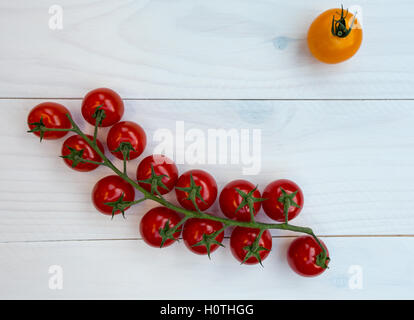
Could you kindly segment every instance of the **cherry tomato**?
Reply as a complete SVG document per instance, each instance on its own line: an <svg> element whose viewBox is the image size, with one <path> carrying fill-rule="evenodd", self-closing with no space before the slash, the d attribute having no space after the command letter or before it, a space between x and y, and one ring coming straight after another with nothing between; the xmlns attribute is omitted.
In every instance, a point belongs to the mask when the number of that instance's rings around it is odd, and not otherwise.
<svg viewBox="0 0 414 320"><path fill-rule="evenodd" d="M71 115L68 109L64 106L60 104L52 102L45 102L39 104L32 109L29 114L27 120L30 130L34 129L37 126L32 123L40 123L41 118L43 123L46 128L63 129L70 129L72 126L69 120L66 115L67 114ZM52 140L61 138L66 135L69 131L48 131L43 133L43 139ZM35 131L37 132L33 132L36 136L40 137L40 131Z"/></svg>
<svg viewBox="0 0 414 320"><path fill-rule="evenodd" d="M236 180L227 184L223 189L220 194L219 201L220 207L225 216L231 219L239 221L250 221L251 217L250 210L248 204L244 205L238 212L237 210L240 204L247 201L238 193L236 189L240 190L246 195L256 188L254 185L248 181L244 180ZM261 202L258 201L253 203L254 213L253 211L255 217L259 211L261 207ZM260 191L256 189L251 195L254 199L260 199L261 197Z"/></svg>
<svg viewBox="0 0 414 320"><path fill-rule="evenodd" d="M97 107L101 106L100 110L105 110L105 117L102 121L101 126L106 127L113 125L121 120L124 112L124 104L120 96L114 91L110 89L106 88L99 88L91 91L87 93L82 102L82 114L86 121L91 124L95 125L96 120L93 116Z"/></svg>
<svg viewBox="0 0 414 320"><path fill-rule="evenodd" d="M163 238L159 231L166 227L167 222L169 223L167 228L171 230L173 228L181 221L181 219L178 213L172 210L165 207L155 207L146 213L141 220L140 225L140 231L141 235L146 243L151 246L156 247L160 247L162 243ZM177 240L181 233L182 227L180 226L176 232L169 235ZM162 247L166 247L172 244L175 240L169 238L163 243Z"/></svg>
<svg viewBox="0 0 414 320"><path fill-rule="evenodd" d="M193 218L187 220L184 226L183 231L183 239L185 244L189 250L197 254L204 255L209 254L214 251L221 245L217 244L222 242L224 237L224 231L220 232L217 236L213 238L208 236L213 234L219 231L223 228L223 224L220 222L207 219ZM201 245L194 246L199 243Z"/></svg>
<svg viewBox="0 0 414 320"><path fill-rule="evenodd" d="M307 277L311 277L319 275L327 269L320 266L316 263L318 255L322 252L321 248L313 237L309 236L301 236L292 241L288 249L287 256L288 262L290 266L294 271L300 275ZM327 255L329 259L329 254L329 253L323 241L319 239L322 244L328 253ZM326 264L330 261L327 259Z"/></svg>
<svg viewBox="0 0 414 320"><path fill-rule="evenodd" d="M129 183L125 181L120 177L116 175L110 175L99 180L95 185L92 192L92 199L93 203L97 210L104 214L112 215L113 207L104 204L110 202L116 202L123 194L123 201L133 201L135 196L135 190ZM118 210L113 214L118 214L121 212Z"/></svg>
<svg viewBox="0 0 414 320"><path fill-rule="evenodd" d="M196 187L200 187L198 194L195 201L199 209L203 211L209 208L213 204L217 197L217 185L215 180L208 172L201 170L189 170L181 175L178 180L176 186L175 193L176 191L176 197L181 206L189 210L196 210L191 200L188 199L189 195L189 191L183 191L176 188L183 188L187 189L191 187L191 175L196 186ZM203 202L201 198L204 200Z"/></svg>
<svg viewBox="0 0 414 320"><path fill-rule="evenodd" d="M263 193L263 198L268 199L263 202L263 208L266 214L272 219L281 222L285 222L285 212L284 214L285 203L289 205L288 216L288 220L291 220L297 216L301 211L304 203L304 199L302 191L298 185L292 181L284 179L274 181L268 185L265 189Z"/></svg>
<svg viewBox="0 0 414 320"><path fill-rule="evenodd" d="M163 155L150 155L142 160L137 168L137 172L136 176L138 181L147 180L151 178L153 167L154 175L159 177L164 176L160 179L161 185L158 181L157 185L157 189L160 194L165 194L169 192L173 189L176 184L178 177L178 171L177 167L173 161L167 157ZM139 185L149 192L151 192L151 184L142 182L139 182ZM167 189L161 186L164 185Z"/></svg>
<svg viewBox="0 0 414 320"><path fill-rule="evenodd" d="M79 151L83 150L81 157L84 159L97 162L101 162L102 160L101 158L80 135L72 135L64 141L61 152L62 156L67 156L71 154L71 150L69 148ZM75 170L84 172L91 171L97 168L99 165L97 164L80 162L76 164L76 166L72 167L74 161L69 159L64 158L65 163L70 167ZM97 144L102 153L104 153L104 148L100 141L96 140ZM86 136L91 140L93 140L93 137L89 135Z"/></svg>
<svg viewBox="0 0 414 320"><path fill-rule="evenodd" d="M359 22L352 13L341 9L331 9L322 13L314 20L309 29L307 37L308 46L312 54L319 60L323 62L332 64L341 62L346 60L353 56L359 49L362 41L362 28Z"/></svg>
<svg viewBox="0 0 414 320"><path fill-rule="evenodd" d="M270 232L267 230L265 230L260 239L258 243L258 247L254 248L254 243L258 236L261 230L257 229L240 227L236 227L233 231L230 238L230 244L231 250L234 256L238 261L243 262L247 254L250 257L243 263L248 265L256 264L260 262L258 258L262 261L268 256L272 247L272 240Z"/></svg>
<svg viewBox="0 0 414 320"><path fill-rule="evenodd" d="M123 155L121 151L113 152L119 147L122 142L129 142L135 151L130 151L129 156L130 160L134 159L141 155L145 148L146 144L146 135L144 131L141 126L134 122L128 121L123 121L114 125L110 130L107 136L107 142L108 148L114 156L115 156L119 159L123 160Z"/></svg>

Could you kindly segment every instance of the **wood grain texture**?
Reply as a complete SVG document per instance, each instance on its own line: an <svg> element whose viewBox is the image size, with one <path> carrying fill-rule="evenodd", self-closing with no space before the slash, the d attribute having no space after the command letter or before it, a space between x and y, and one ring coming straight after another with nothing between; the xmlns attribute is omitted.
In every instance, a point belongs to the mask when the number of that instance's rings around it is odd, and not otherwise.
<svg viewBox="0 0 414 320"><path fill-rule="evenodd" d="M106 86L116 89L125 98L211 98L290 99L331 98L335 99L364 98L384 99L395 98L413 99L414 46L407 38L406 31L413 17L414 2L405 0L365 0L359 1L359 14L364 24L364 38L362 47L355 57L341 65L327 65L317 62L309 53L305 40L308 27L317 15L333 5L332 1L325 0L314 2L304 0L282 3L276 0L215 0L151 1L147 0L77 1L62 0L58 2L63 8L63 30L50 30L48 26L50 1L2 0L0 4L0 44L0 97L80 97L93 87ZM344 2L345 8L355 3Z"/></svg>
<svg viewBox="0 0 414 320"><path fill-rule="evenodd" d="M148 146L143 156L129 165L129 173L133 178L139 160L152 153L158 142L154 141L154 134L161 129L170 130L176 139L176 121L184 121L185 130L198 129L203 133L213 128L262 130L259 156L261 169L257 175L244 176L242 170L245 164L179 164L180 173L195 166L207 170L215 176L220 188L227 182L241 177L258 184L261 190L274 179L287 178L295 180L304 189L305 205L301 215L293 221L299 225L309 225L320 235L412 235L414 227L414 204L412 195L414 188L414 136L412 126L414 118L414 101L257 101L127 101L125 118L137 122L143 126L148 136ZM29 111L40 100L1 100L0 108L8 111L3 115L4 125L0 127L0 144L4 146L0 152L0 241L24 241L43 240L137 238L139 218L154 204L149 202L135 207L128 212L126 221L118 216L113 221L95 210L90 200L90 191L98 179L112 172L102 167L90 173L78 173L68 168L59 157L62 141L45 141L40 144L34 136L26 133L26 118ZM80 115L80 100L61 101L68 106L73 115L90 134L94 128L85 124ZM210 212L220 214L217 201ZM267 221L265 213L260 211L260 220ZM105 141L105 129L99 136ZM184 145L187 149L192 142L187 140ZM175 197L172 193L168 198L175 202ZM275 231L274 235L288 234ZM174 157L180 156L181 150Z"/></svg>
<svg viewBox="0 0 414 320"><path fill-rule="evenodd" d="M414 280L411 274L414 238L329 238L324 240L331 251L332 263L329 270L318 278L303 278L292 272L287 264L285 254L291 239L274 239L272 252L264 262L264 268L257 266L240 266L227 249L221 249L213 253L211 262L204 256L198 256L190 253L181 242L165 249L150 248L141 241L96 241L76 242L0 244L0 255L2 259L0 266L1 283L0 290L0 298L71 299L282 299L410 299L414 298L412 290ZM48 272L50 265L60 265L63 270L63 290L49 290L48 283L51 276ZM355 267L362 271L362 289L353 289L349 285L355 275Z"/></svg>
<svg viewBox="0 0 414 320"><path fill-rule="evenodd" d="M3 112L0 136L0 298L95 299L99 298L184 299L212 298L221 299L388 299L412 299L414 230L414 130L414 45L406 39L414 14L414 1L359 0L359 17L363 19L364 43L355 58L335 66L318 63L308 52L305 37L310 23L319 13L334 5L331 1L225 0L108 0L59 0L63 9L63 30L51 30L48 26L50 1L0 0L0 108ZM274 231L273 252L265 262L265 268L239 266L226 248L214 253L213 261L192 254L180 244L161 250L149 248L139 238L138 227L141 216L155 204L145 203L127 211L127 220L117 217L113 220L96 212L90 200L90 192L95 182L111 172L102 167L88 174L71 171L58 157L62 141L37 142L34 136L27 134L26 118L30 108L49 97L60 98L88 134L93 131L80 117L80 99L87 91L100 86L112 87L126 100L125 118L142 124L148 135L148 146L143 156L151 154L157 146L156 134L172 132L175 161L183 156L191 144L191 130L206 135L209 129L261 130L261 142L256 144L260 168L258 174L243 176L243 169L249 163L202 164L185 162L179 165L180 172L198 166L216 176L220 188L228 181L241 177L258 184L260 189L276 178L294 179L305 191L305 208L294 224L311 226L317 234L323 235L332 257L329 271L316 279L303 279L291 272L285 261L286 249L294 234ZM50 290L48 268L56 263L64 269L64 290ZM353 290L348 286L353 265L363 270L363 290ZM184 122L186 138L183 149L177 148L177 124ZM129 174L134 177L139 159L130 163ZM217 202L209 212L220 214ZM262 210L258 218L269 222ZM107 130L103 130L99 137L104 140ZM218 155L230 152L227 148ZM344 2L345 7L355 4Z"/></svg>

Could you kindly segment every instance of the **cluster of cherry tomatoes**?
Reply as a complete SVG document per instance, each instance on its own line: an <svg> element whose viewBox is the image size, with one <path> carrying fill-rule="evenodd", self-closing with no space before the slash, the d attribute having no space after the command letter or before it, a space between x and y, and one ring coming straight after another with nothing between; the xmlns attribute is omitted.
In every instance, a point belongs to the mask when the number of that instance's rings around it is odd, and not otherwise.
<svg viewBox="0 0 414 320"><path fill-rule="evenodd" d="M199 212L208 210L218 198L221 211L229 219L248 222L257 215L262 207L266 215L277 222L286 222L296 217L301 211L304 201L303 193L297 184L289 180L277 180L270 183L261 193L254 184L245 180L234 180L225 185L218 197L218 188L214 177L206 171L195 169L179 174L176 164L165 155L150 155L141 160L136 171L136 180L142 188L156 195L162 196L174 189L178 203L185 209ZM181 225L183 218L179 213L164 206L159 206L148 211L142 218L140 224L140 233L147 244L156 247L166 247L176 241L181 234L184 242L188 249L197 254L209 255L220 247L224 236L225 227L222 222L209 219L191 218ZM126 143L130 146L127 160L135 159L141 155L146 146L146 134L139 124L129 121L120 121L124 112L124 104L119 95L111 89L99 88L88 93L84 98L82 104L82 115L87 122L95 126L97 119L97 110L105 111L100 119L100 127L110 127L106 141L107 146L114 157L124 160L125 154L122 148ZM273 246L270 231L237 226L233 229L230 240L231 251L237 260L246 264L260 264L268 255ZM68 118L69 110L61 104L46 101L34 107L29 113L28 124L32 132L44 139L56 139L64 137L72 126ZM119 175L110 175L98 180L92 191L92 201L97 210L104 214L111 215L122 213L109 204L119 201L132 202L135 198L135 188ZM293 241L288 250L288 261L293 270L304 276L315 276L326 270L317 264L316 260L322 249L311 236L302 236ZM67 138L62 144L61 155L66 164L71 168L78 171L92 171L102 164L102 158L81 135L75 134ZM95 137L87 135L89 141L95 141L100 151L104 154L103 144ZM58 131L36 130L42 128L54 129ZM165 236L172 229L172 234Z"/></svg>

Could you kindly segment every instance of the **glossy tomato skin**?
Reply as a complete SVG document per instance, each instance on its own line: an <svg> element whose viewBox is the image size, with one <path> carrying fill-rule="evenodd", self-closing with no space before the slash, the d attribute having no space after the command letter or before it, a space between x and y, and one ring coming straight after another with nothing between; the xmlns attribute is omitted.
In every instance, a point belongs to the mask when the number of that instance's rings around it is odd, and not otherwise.
<svg viewBox="0 0 414 320"><path fill-rule="evenodd" d="M39 123L41 118L46 128L65 129L71 129L71 124L69 120L66 115L67 114L71 115L68 109L64 106L60 104L52 102L45 102L37 105L31 110L28 116L27 122L30 129L31 130L35 128L35 125L29 125L32 123ZM44 132L43 139L52 140L58 139L64 137L68 132L66 131L51 131L47 132ZM40 132L33 132L36 136L40 137Z"/></svg>
<svg viewBox="0 0 414 320"><path fill-rule="evenodd" d="M189 250L197 254L204 255L208 254L206 246L202 245L193 247L193 246L203 240L203 234L209 235L214 233L218 231L223 228L223 224L220 222L207 219L193 218L187 220L184 226L183 231L183 239L185 244ZM224 237L224 231L215 237L215 240L221 243ZM220 246L217 244L211 244L210 248L210 252L214 251Z"/></svg>
<svg viewBox="0 0 414 320"><path fill-rule="evenodd" d="M177 187L185 188L190 187L190 175L192 174L193 179L196 185L201 187L200 195L204 199L205 203L201 201L201 199L196 198L196 203L199 209L202 211L206 210L212 206L216 199L218 191L216 182L214 178L207 172L202 170L189 170L181 175L178 180L176 186ZM187 200L188 192L183 191L175 189L177 199L181 206L189 210L196 210L193 204L190 200Z"/></svg>
<svg viewBox="0 0 414 320"><path fill-rule="evenodd" d="M247 194L255 188L255 185L254 185L248 181L239 179L229 182L223 189L220 194L219 201L220 206L221 210L225 216L231 219L239 221L250 221L251 219L250 209L249 209L248 205L244 206L243 208L236 212L237 209L243 200L242 196L235 190L238 189L242 191ZM255 217L261 208L261 202L254 202L254 215ZM260 190L256 189L252 194L254 198L261 198Z"/></svg>
<svg viewBox="0 0 414 320"><path fill-rule="evenodd" d="M172 228L180 222L181 218L178 213L168 208L160 206L162 207L156 207L150 210L145 214L141 220L140 225L140 233L145 242L149 245L155 247L159 248L162 242L162 238L159 232L160 229L164 228L168 221L169 223L169 227ZM171 239L167 239L162 246L165 247L169 246L175 241ZM178 238L180 236L182 228L181 227L173 235L174 238Z"/></svg>
<svg viewBox="0 0 414 320"><path fill-rule="evenodd" d="M292 241L288 249L287 256L288 262L291 268L298 274L305 277L313 277L319 275L327 269L321 267L316 264L316 258L322 251L322 250L314 238L310 236L301 236ZM327 251L329 258L329 253L323 241L319 239Z"/></svg>
<svg viewBox="0 0 414 320"><path fill-rule="evenodd" d="M133 201L135 196L135 191L132 186L117 175L111 175L103 178L98 181L95 185L92 192L92 201L94 205L97 210L104 214L111 215L113 207L103 204L109 202L115 202L124 194L123 201ZM121 213L120 211L116 211L115 214Z"/></svg>
<svg viewBox="0 0 414 320"><path fill-rule="evenodd" d="M161 194L165 194L169 192L173 189L177 182L178 178L178 171L177 167L173 161L169 158L163 155L155 155L151 155L143 159L140 163L138 167L136 176L138 181L143 180L148 180L151 176L151 164L157 176L164 175L161 181L168 189L167 190L159 186L157 189ZM139 182L139 185L149 192L151 192L151 185L146 183Z"/></svg>
<svg viewBox="0 0 414 320"><path fill-rule="evenodd" d="M82 102L82 114L86 121L92 125L95 125L96 119L92 117L95 111L98 106L103 105L100 109L105 111L105 117L102 122L101 127L107 127L113 125L121 120L124 112L124 104L120 96L114 91L108 88L99 88L91 91L87 93Z"/></svg>
<svg viewBox="0 0 414 320"><path fill-rule="evenodd" d="M263 192L262 197L266 199L262 204L264 210L267 215L272 219L281 222L285 222L284 205L278 199L282 196L282 192L281 187L289 194L298 191L294 198L292 200L300 206L300 208L290 206L288 214L288 220L291 220L298 216L301 211L303 207L304 202L304 198L303 193L299 186L294 182L290 180L285 179L281 179L272 182L267 186Z"/></svg>
<svg viewBox="0 0 414 320"><path fill-rule="evenodd" d="M122 142L129 142L135 150L130 152L130 160L134 159L141 155L144 150L146 146L146 136L145 132L141 126L134 122L128 121L123 121L114 125L110 130L107 136L107 142L108 148L114 156L115 156L119 159L123 160L123 156L122 152L112 152L117 149Z"/></svg>
<svg viewBox="0 0 414 320"><path fill-rule="evenodd" d="M93 161L100 162L102 161L101 157L95 152L83 138L79 135L72 135L64 141L61 152L62 156L66 156L71 153L68 147L72 148L78 151L83 150L82 158ZM77 171L86 172L91 171L95 169L99 166L98 164L86 163L78 163L74 168L72 166L73 161L68 159L63 158L64 162L71 168ZM104 153L104 148L102 144L99 140L96 140L98 146L101 152ZM89 139L93 141L93 137L89 135L86 135Z"/></svg>
<svg viewBox="0 0 414 320"><path fill-rule="evenodd" d="M240 227L236 227L233 231L230 238L230 243L231 251L234 257L240 262L241 262L245 259L247 252L244 248L252 245L259 234L261 230L257 229ZM263 234L259 241L259 245L267 249L267 250L260 251L260 255L262 262L268 256L272 247L272 238L270 233L267 229ZM245 261L244 264L253 265L259 263L256 257L251 257Z"/></svg>
<svg viewBox="0 0 414 320"><path fill-rule="evenodd" d="M357 18L355 19L353 28L349 34L345 37L341 38L332 34L332 20L335 15L335 19L339 19L341 14L341 8L338 9L331 9L324 12L317 17L310 26L307 37L308 46L313 56L322 62L332 64L342 62L353 56L358 50L362 42L362 28ZM354 18L353 14L349 12L345 19L347 28L348 28Z"/></svg>

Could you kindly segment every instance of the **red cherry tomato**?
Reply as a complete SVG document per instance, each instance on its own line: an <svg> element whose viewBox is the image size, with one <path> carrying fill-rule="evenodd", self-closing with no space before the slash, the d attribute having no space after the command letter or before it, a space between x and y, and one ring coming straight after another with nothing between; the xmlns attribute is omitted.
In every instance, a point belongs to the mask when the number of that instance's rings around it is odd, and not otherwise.
<svg viewBox="0 0 414 320"><path fill-rule="evenodd" d="M165 194L171 191L174 187L177 181L178 177L178 171L177 167L173 161L167 157L163 155L150 155L142 160L139 165L137 169L137 180L139 181L151 179L152 167L156 176L163 176L161 182L167 189L164 188L158 184L157 190L161 194ZM142 182L139 182L139 185L149 192L151 192L151 184Z"/></svg>
<svg viewBox="0 0 414 320"><path fill-rule="evenodd" d="M141 220L140 225L140 231L141 235L146 243L151 246L156 247L160 247L162 243L162 237L160 233L160 229L164 229L168 221L169 230L177 225L181 220L181 219L178 213L172 210L165 207L157 207L150 210L145 214ZM172 237L176 239L180 236L182 228L180 226L177 232L173 233ZM166 247L172 244L176 240L168 239L164 243L162 247Z"/></svg>
<svg viewBox="0 0 414 320"><path fill-rule="evenodd" d="M80 135L73 135L66 139L63 144L61 152L62 156L67 156L71 154L71 150L69 148L75 149L77 151L83 150L82 157L84 159L97 162L101 162L102 160L101 158L90 146ZM70 159L64 158L65 163L71 168L75 170L84 172L91 171L95 169L99 166L98 164L88 163L83 163L81 162L77 163L75 167L72 167L74 161ZM102 153L104 153L104 148L100 141L96 140L97 144ZM86 136L91 140L93 140L93 137L89 135Z"/></svg>
<svg viewBox="0 0 414 320"><path fill-rule="evenodd" d="M117 175L110 175L99 180L95 185L92 192L92 199L93 203L97 210L104 214L112 214L113 207L104 204L110 202L114 202L120 199L121 195L124 194L123 201L133 201L135 196L135 190L129 183L125 181ZM119 215L120 211L118 210L114 213Z"/></svg>
<svg viewBox="0 0 414 320"><path fill-rule="evenodd" d="M244 193L247 194L252 191L256 187L248 181L244 180L236 180L229 183L225 186L221 192L219 199L220 208L225 216L231 219L239 221L251 221L251 216L249 207L247 204L238 211L236 211L243 200L243 197L235 190L238 189ZM255 202L253 208L254 206L254 216L256 216L259 211L261 207L261 202ZM256 189L252 195L255 198L261 198L260 192Z"/></svg>
<svg viewBox="0 0 414 320"><path fill-rule="evenodd" d="M105 117L100 125L103 127L107 127L112 125L120 121L123 115L124 111L124 104L120 96L114 91L110 89L106 88L98 88L87 93L82 102L82 114L86 121L91 124L95 125L96 120L93 116L97 107L101 106L100 110L105 110Z"/></svg>
<svg viewBox="0 0 414 320"><path fill-rule="evenodd" d="M175 191L176 193L176 197L181 206L189 210L196 210L192 202L188 198L190 192L183 191L176 188L191 188L191 181L190 176L192 175L195 185L201 187L199 194L204 201L202 201L198 196L196 199L196 203L199 209L203 211L209 208L213 204L217 197L217 185L215 180L208 172L201 170L189 170L181 175L178 180Z"/></svg>
<svg viewBox="0 0 414 320"><path fill-rule="evenodd" d="M107 136L107 142L108 148L114 156L115 155L118 159L123 160L123 155L121 151L113 152L115 150L119 147L122 142L129 142L135 151L130 151L129 158L131 160L136 158L141 155L145 148L146 144L146 135L142 127L134 122L128 121L123 121L114 125L110 130Z"/></svg>
<svg viewBox="0 0 414 320"><path fill-rule="evenodd" d="M67 114L71 115L68 109L64 106L60 104L52 102L45 102L39 104L32 109L29 114L27 120L30 130L34 129L37 126L32 123L39 123L41 118L43 123L46 128L63 129L70 129L72 126L69 120L66 115ZM44 132L43 139L51 140L58 139L64 136L69 132L66 131L47 131L49 132ZM33 132L36 136L40 137L40 131L35 131L37 132Z"/></svg>
<svg viewBox="0 0 414 320"><path fill-rule="evenodd" d="M263 203L263 208L266 214L272 219L281 222L285 222L285 216L284 209L285 201L289 201L290 204L288 212L288 220L292 220L294 218L299 215L303 207L304 199L302 191L298 185L292 181L284 179L274 181L267 186L264 191L262 197L266 199ZM285 192L285 195L282 190L282 188Z"/></svg>
<svg viewBox="0 0 414 320"><path fill-rule="evenodd" d="M292 241L288 249L287 256L288 262L290 266L294 271L300 275L307 277L311 277L319 275L327 269L316 264L317 256L322 252L321 248L313 237L309 236L301 236ZM319 239L322 244L326 250L328 254L327 255L329 258L329 253L323 241ZM330 259L326 260L326 264L330 261L328 260Z"/></svg>
<svg viewBox="0 0 414 320"><path fill-rule="evenodd" d="M243 262L249 252L246 247L252 247L261 230L257 229L240 227L236 227L233 231L230 238L230 244L231 250L234 256L238 261ZM258 246L266 249L259 248L256 252L262 261L268 256L272 247L272 240L270 232L266 229L259 240ZM256 256L253 253L244 263L249 265L256 264L260 262Z"/></svg>
<svg viewBox="0 0 414 320"><path fill-rule="evenodd" d="M192 218L187 220L184 226L183 231L183 239L185 244L189 250L197 254L204 255L208 254L215 251L219 246L215 241L222 243L224 236L224 231L220 232L215 238L211 238L205 237L219 231L223 228L223 224L220 222L207 219ZM193 246L197 244L201 244L200 241L204 244L195 246ZM210 246L208 251L207 246Z"/></svg>

